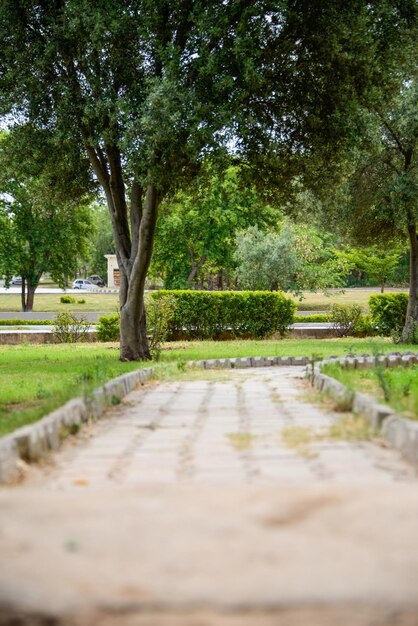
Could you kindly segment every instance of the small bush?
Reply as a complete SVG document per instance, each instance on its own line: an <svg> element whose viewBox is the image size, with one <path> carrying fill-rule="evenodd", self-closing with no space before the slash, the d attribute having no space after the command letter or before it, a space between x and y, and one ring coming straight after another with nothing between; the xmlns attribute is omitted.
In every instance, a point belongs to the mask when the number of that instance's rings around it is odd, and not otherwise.
<svg viewBox="0 0 418 626"><path fill-rule="evenodd" d="M369 300L369 304L372 321L376 326L380 334L387 336L400 334L405 323L408 300L408 294L401 292L399 293L392 293L372 295Z"/></svg>
<svg viewBox="0 0 418 626"><path fill-rule="evenodd" d="M73 304L77 301L72 296L68 295L65 295L60 297L60 302L63 304Z"/></svg>
<svg viewBox="0 0 418 626"><path fill-rule="evenodd" d="M351 305L332 304L329 320L339 337L343 337L351 335L358 324L363 311L360 306L355 304Z"/></svg>
<svg viewBox="0 0 418 626"><path fill-rule="evenodd" d="M98 340L103 342L112 341L118 341L120 337L120 319L118 314L113 314L99 317L98 323L96 328L97 336Z"/></svg>
<svg viewBox="0 0 418 626"><path fill-rule="evenodd" d="M292 299L276 292L213 292L182 290L162 291L151 293L150 297L156 299L173 298L173 311L168 325L169 329L169 339L176 339L184 336L194 339L221 339L227 335L235 337L254 338L265 338L278 331L283 337L289 325L293 323L296 306Z"/></svg>
<svg viewBox="0 0 418 626"><path fill-rule="evenodd" d="M79 304L85 304L86 302L86 300L84 299L78 299L77 302Z"/></svg>
<svg viewBox="0 0 418 626"><path fill-rule="evenodd" d="M148 335L149 347L152 357L158 360L160 355L163 343L167 340L170 330L170 323L174 312L175 302L173 296L167 296L163 298L156 298L148 295L146 301L147 331Z"/></svg>
<svg viewBox="0 0 418 626"><path fill-rule="evenodd" d="M58 314L54 320L54 336L59 342L66 343L74 343L87 340L88 331L89 325L86 318L83 316L78 316L75 314L67 312L63 312Z"/></svg>
<svg viewBox="0 0 418 626"><path fill-rule="evenodd" d="M371 316L366 314L361 314L359 318L352 331L352 335L356 337L360 337L375 336L380 334L378 329Z"/></svg>

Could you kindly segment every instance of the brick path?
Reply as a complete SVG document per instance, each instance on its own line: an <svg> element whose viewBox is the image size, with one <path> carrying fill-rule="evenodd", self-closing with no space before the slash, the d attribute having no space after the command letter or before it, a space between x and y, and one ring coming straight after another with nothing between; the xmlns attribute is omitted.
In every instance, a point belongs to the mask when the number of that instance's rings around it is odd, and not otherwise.
<svg viewBox="0 0 418 626"><path fill-rule="evenodd" d="M361 626L418 624L418 554L416 539L418 512L418 484L415 472L394 452L374 442L312 441L301 450L288 447L281 434L297 426L324 432L338 416L306 402L302 367L234 371L224 380L211 379L145 385L132 393L104 419L64 446L52 465L36 471L22 486L0 490L0 626L13 624L17 610L23 611L22 624L48 624L39 617L61 616L55 624L90 626L166 625L199 626L315 626L331 624Z"/></svg>

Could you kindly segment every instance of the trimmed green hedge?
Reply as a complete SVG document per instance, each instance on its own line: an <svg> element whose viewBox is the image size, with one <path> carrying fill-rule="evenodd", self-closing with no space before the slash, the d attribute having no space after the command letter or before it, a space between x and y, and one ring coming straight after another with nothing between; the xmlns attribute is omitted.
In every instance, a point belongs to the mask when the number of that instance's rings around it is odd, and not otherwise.
<svg viewBox="0 0 418 626"><path fill-rule="evenodd" d="M293 323L325 323L329 322L329 318L330 318L329 314L323 313L317 313L319 314L305 315L295 315Z"/></svg>
<svg viewBox="0 0 418 626"><path fill-rule="evenodd" d="M160 290L149 295L156 299L168 297L173 300L173 310L170 316L169 329L169 339L173 340L182 337L194 339L220 339L224 336L229 335L245 338L265 338L278 331L283 337L289 325L293 323L296 306L292 299L276 292L215 292L184 290Z"/></svg>
<svg viewBox="0 0 418 626"><path fill-rule="evenodd" d="M44 326L54 325L54 321L50 320L24 320L15 318L17 319L4 319L0 320L0 326L31 326L46 325Z"/></svg>
<svg viewBox="0 0 418 626"><path fill-rule="evenodd" d="M401 292L396 293L391 293L372 295L369 299L369 306L372 320L382 335L389 335L401 332L405 322L408 300L408 294Z"/></svg>

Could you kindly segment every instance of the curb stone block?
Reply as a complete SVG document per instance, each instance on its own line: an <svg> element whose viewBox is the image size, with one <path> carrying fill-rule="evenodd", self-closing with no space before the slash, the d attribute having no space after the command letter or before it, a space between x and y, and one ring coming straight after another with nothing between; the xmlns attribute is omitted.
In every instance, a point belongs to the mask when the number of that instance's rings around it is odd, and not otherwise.
<svg viewBox="0 0 418 626"><path fill-rule="evenodd" d="M249 358L242 357L238 357L236 358L230 359L231 363L231 367L234 368L238 369L247 368L251 367L251 359Z"/></svg>
<svg viewBox="0 0 418 626"><path fill-rule="evenodd" d="M346 369L355 369L357 364L357 360L351 357L348 357L344 360L343 364Z"/></svg>
<svg viewBox="0 0 418 626"><path fill-rule="evenodd" d="M400 356L396 355L389 355L387 358L387 362L386 366L390 368L397 367L398 365L402 365L402 359Z"/></svg>
<svg viewBox="0 0 418 626"><path fill-rule="evenodd" d="M408 438L408 430L407 425L404 420L396 416L394 416L384 421L382 432L385 438L396 448L402 450L406 443Z"/></svg>
<svg viewBox="0 0 418 626"><path fill-rule="evenodd" d="M373 410L374 401L371 397L364 393L360 392L355 392L353 399L353 406L352 408L354 412L359 414L363 414L370 418Z"/></svg>
<svg viewBox="0 0 418 626"><path fill-rule="evenodd" d="M296 366L306 366L308 362L308 359L305 357L293 357L292 360L292 364Z"/></svg>
<svg viewBox="0 0 418 626"><path fill-rule="evenodd" d="M278 360L278 365L283 366L289 366L292 364L291 361L291 357L279 357Z"/></svg>
<svg viewBox="0 0 418 626"><path fill-rule="evenodd" d="M263 367L266 365L266 361L265 357L251 357L251 363L253 367Z"/></svg>
<svg viewBox="0 0 418 626"><path fill-rule="evenodd" d="M356 365L357 369L361 370L368 369L369 367L369 363L367 359L368 358L361 357L356 360L357 361Z"/></svg>
<svg viewBox="0 0 418 626"><path fill-rule="evenodd" d="M382 427L382 425L386 419L394 415L394 411L391 408L381 404L373 403L370 418L371 423L373 427L378 429Z"/></svg>
<svg viewBox="0 0 418 626"><path fill-rule="evenodd" d="M15 431L10 437L10 438L14 440L19 458L25 461L36 461L43 457L48 449L48 443L46 433L40 422L33 425L25 426Z"/></svg>
<svg viewBox="0 0 418 626"><path fill-rule="evenodd" d="M60 430L58 421L49 417L44 420L43 426L49 450L55 450L59 448L60 444Z"/></svg>
<svg viewBox="0 0 418 626"><path fill-rule="evenodd" d="M99 388L94 390L91 396L86 399L87 407L87 411L89 418L96 420L103 414L106 408L106 401L105 394L103 388Z"/></svg>
<svg viewBox="0 0 418 626"><path fill-rule="evenodd" d="M20 459L16 443L9 435L0 441L0 484L9 482L16 478L18 474L18 463Z"/></svg>

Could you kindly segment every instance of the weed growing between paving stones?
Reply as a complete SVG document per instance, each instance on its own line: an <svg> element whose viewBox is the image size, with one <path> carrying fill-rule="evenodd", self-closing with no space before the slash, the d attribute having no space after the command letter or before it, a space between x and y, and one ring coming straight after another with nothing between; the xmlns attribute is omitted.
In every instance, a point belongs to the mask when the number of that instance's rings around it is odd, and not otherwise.
<svg viewBox="0 0 418 626"><path fill-rule="evenodd" d="M350 413L341 417L328 427L320 430L315 430L309 427L299 426L291 426L286 428L281 432L281 436L286 445L291 448L295 449L298 454L309 458L315 456L316 452L309 447L313 444L330 441L348 441L352 442L369 441L377 436L377 431L370 425L366 419L361 416Z"/></svg>
<svg viewBox="0 0 418 626"><path fill-rule="evenodd" d="M229 433L227 436L230 443L237 451L243 451L248 450L251 446L255 437L251 433L245 432L239 432L237 433Z"/></svg>

